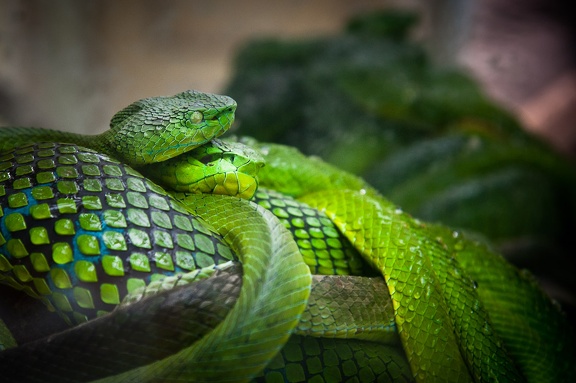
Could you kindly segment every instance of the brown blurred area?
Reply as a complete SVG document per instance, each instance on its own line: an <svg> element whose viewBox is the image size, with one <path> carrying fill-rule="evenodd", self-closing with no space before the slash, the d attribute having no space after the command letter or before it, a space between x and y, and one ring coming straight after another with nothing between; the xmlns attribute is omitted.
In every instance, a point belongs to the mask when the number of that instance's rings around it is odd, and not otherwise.
<svg viewBox="0 0 576 383"><path fill-rule="evenodd" d="M234 2L219 0L174 0L167 2L158 0L84 1L0 0L0 121L5 125L40 126L87 133L95 133L105 130L113 113L136 99L159 95L170 95L190 88L213 92L223 89L231 73L235 51L247 40L258 37L273 36L288 39L311 37L339 32L349 16L387 7L401 7L416 10L421 16L421 22L413 37L423 42L440 65L458 65L468 70L481 83L488 94L517 115L528 129L542 136L566 153L576 155L576 74L574 6L555 0L445 0L423 1L329 0L288 2L257 0Z"/></svg>
<svg viewBox="0 0 576 383"><path fill-rule="evenodd" d="M224 87L230 73L234 54L244 41L261 36L303 37L338 32L349 15L381 7L383 3L375 0L341 1L322 0L313 2L299 1L288 2L256 0L236 2L217 0L173 0L168 2L160 0L110 0L88 1L62 0L51 1L33 0L0 0L0 114L9 124L41 126L83 132L101 131L105 129L112 114L124 106L140 98L174 94L187 89L217 92Z"/></svg>
<svg viewBox="0 0 576 383"><path fill-rule="evenodd" d="M576 7L573 2L557 0L478 0L471 15L471 24L467 40L458 54L459 61L469 68L475 77L481 81L485 90L495 99L517 114L527 129L543 137L560 150L573 156L576 152Z"/></svg>

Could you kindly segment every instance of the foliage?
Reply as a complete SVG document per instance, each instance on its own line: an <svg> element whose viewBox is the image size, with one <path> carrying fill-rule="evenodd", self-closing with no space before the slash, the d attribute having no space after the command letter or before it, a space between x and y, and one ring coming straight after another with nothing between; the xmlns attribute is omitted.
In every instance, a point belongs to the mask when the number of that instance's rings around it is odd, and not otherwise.
<svg viewBox="0 0 576 383"><path fill-rule="evenodd" d="M525 132L514 117L487 98L471 78L460 71L433 65L422 47L406 38L416 17L402 12L385 12L360 16L350 21L344 32L337 35L300 41L262 40L250 42L237 55L235 74L225 92L238 101L237 132L264 141L273 141L295 146L307 155L316 155L337 166L361 176L394 202L417 217L480 233L487 237L520 266L536 266L541 277L573 285L567 272L547 261L551 259L563 260L567 255L574 227L576 178L572 164Z"/></svg>

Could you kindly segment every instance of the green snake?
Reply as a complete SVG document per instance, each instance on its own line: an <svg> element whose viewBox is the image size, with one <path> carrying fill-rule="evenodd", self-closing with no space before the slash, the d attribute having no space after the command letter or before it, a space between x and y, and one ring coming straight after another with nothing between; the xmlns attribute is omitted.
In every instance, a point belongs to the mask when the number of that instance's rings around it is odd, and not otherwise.
<svg viewBox="0 0 576 383"><path fill-rule="evenodd" d="M0 292L4 296L0 309L0 370L4 381L73 382L303 381L534 382L574 381L574 345L570 327L560 309L548 299L528 273L515 269L485 244L442 226L417 221L386 200L363 180L285 146L257 142L248 138L219 140L233 122L236 105L230 97L187 91L174 96L145 99L132 104L112 117L110 130L98 136L83 136L37 128L3 128L0 167Z"/></svg>

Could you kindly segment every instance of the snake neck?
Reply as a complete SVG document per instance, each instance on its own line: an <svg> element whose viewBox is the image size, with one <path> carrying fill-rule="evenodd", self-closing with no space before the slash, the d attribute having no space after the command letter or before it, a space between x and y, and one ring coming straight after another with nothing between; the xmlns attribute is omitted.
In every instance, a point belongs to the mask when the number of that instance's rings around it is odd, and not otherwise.
<svg viewBox="0 0 576 383"><path fill-rule="evenodd" d="M33 127L4 127L0 129L0 152L17 148L31 143L46 142L73 143L80 146L110 154L105 145L105 133L94 135L83 135L83 134Z"/></svg>

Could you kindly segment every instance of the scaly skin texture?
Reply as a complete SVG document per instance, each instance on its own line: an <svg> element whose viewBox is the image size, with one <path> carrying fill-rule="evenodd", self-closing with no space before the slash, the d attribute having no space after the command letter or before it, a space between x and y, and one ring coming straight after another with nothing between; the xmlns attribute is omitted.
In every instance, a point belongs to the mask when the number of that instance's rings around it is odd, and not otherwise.
<svg viewBox="0 0 576 383"><path fill-rule="evenodd" d="M444 342L446 338L438 338L433 334L439 327L447 324L456 335L456 343L447 342L446 347L462 354L470 377L476 381L489 381L497 377L502 381L571 381L575 375L575 368L569 365L576 355L573 340L573 330L555 304L544 295L527 273L521 273L485 245L470 239L465 235L440 226L425 224L413 219L352 176L344 173L339 177L335 168L315 159L309 161L303 156L293 156L294 149L285 146L251 141L253 145L274 158L275 169L280 174L290 173L291 180L298 188L286 183L286 191L302 202L326 214L364 257L383 273L395 308L396 323L415 378L422 381L455 381L459 378L448 372L453 365L438 368L444 361L445 355L432 353L424 355L422 341ZM274 176L274 172L260 172L260 185L266 187L273 185L283 192L282 185ZM325 185L310 177L315 171L320 174ZM432 315L436 320L425 324L424 315ZM420 305L424 299L433 299L433 305ZM438 300L430 296L433 289L438 289ZM338 190L333 189L333 184L345 185ZM549 343L541 340L554 338L558 341Z"/></svg>
<svg viewBox="0 0 576 383"><path fill-rule="evenodd" d="M217 232L202 220L193 217L160 188L135 171L105 156L70 145L39 144L5 154L3 165L13 164L4 173L8 179L2 198L3 217L2 236L3 251L0 260L3 266L3 282L42 300L51 310L55 310L70 323L78 324L112 310L126 293L131 292L161 275L184 272L234 259L233 255ZM113 279L126 275L130 277L118 283ZM46 159L45 155L54 156L58 159Z"/></svg>
<svg viewBox="0 0 576 383"><path fill-rule="evenodd" d="M249 200L258 189L257 173L264 164L260 153L244 145L233 142L225 142L215 139L208 145L201 146L189 152L187 156L181 156L162 162L151 164L146 168L146 175L159 184L170 186L170 190L181 192L229 195L235 195Z"/></svg>
<svg viewBox="0 0 576 383"><path fill-rule="evenodd" d="M200 163L227 170L221 159L253 178L263 159L238 144L215 142L193 149L216 131L204 126L200 132L191 128L194 139L184 149L197 157L179 158L149 169L141 164L174 154L181 140L164 143L164 154L126 151L145 175L108 156L80 147L88 139L65 136L79 145L46 143L23 146L10 141L6 144L19 149L6 151L1 159L0 282L38 299L71 324L87 322L66 332L58 329L50 342L40 339L14 348L27 331L26 323L19 323L17 306L0 329L0 345L13 348L0 353L3 376L7 381L69 382L246 381L403 381L569 381L574 379L574 350L565 318L536 285L484 246L440 226L424 224L401 212L362 180L287 147L241 139L262 153L267 165L260 172L260 187L251 201L225 195L169 193L146 178L154 175L172 184L188 174L171 176L162 173ZM203 116L215 114L230 123L233 101L220 111L204 100L224 97L185 92L172 98L142 100L114 116L111 126L146 126L143 132L157 132L164 137L197 119L201 103ZM381 276L385 281L348 276L311 281L310 272ZM256 187L239 187L209 186L208 191L231 192L249 198ZM163 129L150 128L157 120L146 116L162 114L163 104L171 120ZM91 146L122 147L126 136L116 133L118 143L99 138ZM58 136L36 129L31 141ZM238 260L242 265L242 287L238 293ZM157 340L138 340L152 330ZM176 309L170 325L164 313ZM199 183L210 172L199 169ZM254 156L254 166L248 165L244 158ZM107 344L108 352L93 351ZM6 329L17 328L13 339ZM184 328L201 326L191 333Z"/></svg>
<svg viewBox="0 0 576 383"><path fill-rule="evenodd" d="M394 315L392 304L382 279L346 276L326 276L314 275L312 290L308 305L293 335L281 351L254 381L283 381L282 376L286 376L286 381L343 381L356 378L361 381L383 381L406 382L412 381L412 376L395 330Z"/></svg>
<svg viewBox="0 0 576 383"><path fill-rule="evenodd" d="M296 324L306 305L310 284L310 273L300 257L296 244L290 241L290 234L270 213L254 205L248 205L242 200L210 195L190 195L185 202L188 206L194 206L195 212L217 228L228 241L242 260L244 272L242 289L237 303L222 323L214 330L197 342L170 357L157 362L102 381L107 382L192 381L246 381L264 368L268 362L279 350L287 340L291 330ZM239 362L230 364L231 360Z"/></svg>
<svg viewBox="0 0 576 383"><path fill-rule="evenodd" d="M324 194L306 196L303 200L328 214L348 237L372 262L374 266L382 271L394 304L396 322L416 380L428 382L444 381L447 373L455 381L472 381L473 377L494 376L500 381L521 381L520 373L516 371L512 362L501 348L484 312L479 310L470 315L471 308L477 305L477 298L472 292L472 281L463 274L449 274L443 271L451 267L458 270L456 263L445 260L445 253L438 242L428 237L425 231L389 204L378 203L356 192L345 192L335 191L328 196ZM358 225L358 211L362 211L364 220ZM475 350L472 344L483 344L481 350ZM484 326L489 327L488 336L483 330ZM423 351L432 349L438 352L430 353Z"/></svg>

